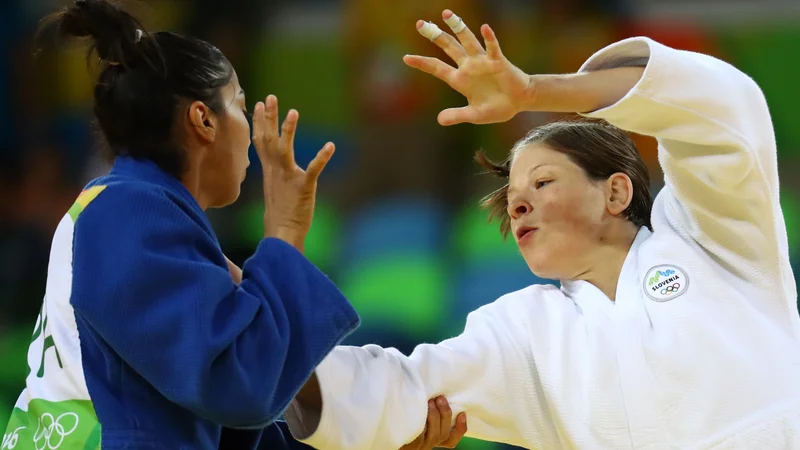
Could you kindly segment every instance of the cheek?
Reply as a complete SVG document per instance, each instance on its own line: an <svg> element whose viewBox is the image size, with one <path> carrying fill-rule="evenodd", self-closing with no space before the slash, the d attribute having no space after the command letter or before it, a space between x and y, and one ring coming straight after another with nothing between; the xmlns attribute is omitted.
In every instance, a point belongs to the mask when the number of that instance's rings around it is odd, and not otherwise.
<svg viewBox="0 0 800 450"><path fill-rule="evenodd" d="M213 160L211 163L220 176L226 180L220 182L229 183L231 178L239 179L248 162L248 153L250 138L250 132L248 123L244 117L232 116L220 130Z"/></svg>
<svg viewBox="0 0 800 450"><path fill-rule="evenodd" d="M539 199L538 206L539 211L538 220L542 227L540 237L534 246L523 250L523 254L534 272L541 276L558 278L570 275L570 267L575 261L576 256L582 254L595 239L598 228L598 214L595 199L582 192L558 192L554 189Z"/></svg>
<svg viewBox="0 0 800 450"><path fill-rule="evenodd" d="M596 222L596 209L592 198L588 197L585 192L576 192L555 187L540 198L539 206L540 212L539 216L543 225L547 227L547 232L556 232L560 234L571 233L583 233L591 229Z"/></svg>
<svg viewBox="0 0 800 450"><path fill-rule="evenodd" d="M250 127L246 119L243 114L240 114L232 119L228 131L229 133L227 151L229 158L234 161L237 166L247 159L247 154L250 144Z"/></svg>
<svg viewBox="0 0 800 450"><path fill-rule="evenodd" d="M250 126L246 118L242 113L237 119L236 133L236 137L237 147L244 146L249 147L251 132Z"/></svg>

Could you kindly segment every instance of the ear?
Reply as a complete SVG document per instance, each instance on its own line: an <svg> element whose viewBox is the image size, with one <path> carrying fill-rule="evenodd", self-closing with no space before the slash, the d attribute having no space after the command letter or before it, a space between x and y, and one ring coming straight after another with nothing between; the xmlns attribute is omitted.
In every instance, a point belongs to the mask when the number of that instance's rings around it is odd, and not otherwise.
<svg viewBox="0 0 800 450"><path fill-rule="evenodd" d="M190 104L188 111L188 132L202 141L209 142L213 142L216 136L217 126L216 118L212 110L204 103L200 101L195 101Z"/></svg>
<svg viewBox="0 0 800 450"><path fill-rule="evenodd" d="M633 194L633 189L632 182L629 176L623 173L616 173L609 177L606 183L607 196L606 197L607 209L609 213L616 216L620 214L628 208L632 200Z"/></svg>

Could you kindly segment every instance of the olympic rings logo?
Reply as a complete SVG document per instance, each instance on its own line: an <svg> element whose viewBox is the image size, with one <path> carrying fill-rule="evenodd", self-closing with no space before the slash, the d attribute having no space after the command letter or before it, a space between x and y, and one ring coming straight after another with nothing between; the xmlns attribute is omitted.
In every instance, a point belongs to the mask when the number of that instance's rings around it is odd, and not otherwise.
<svg viewBox="0 0 800 450"><path fill-rule="evenodd" d="M71 434L76 430L79 423L79 418L77 414L72 412L66 412L54 419L53 415L49 413L45 413L40 416L38 420L37 429L33 437L34 445L36 450L55 450L59 448L66 437ZM72 420L68 420L71 416Z"/></svg>
<svg viewBox="0 0 800 450"><path fill-rule="evenodd" d="M680 287L681 287L680 283L675 283L669 286L667 286L663 289L660 292L661 295L671 295L679 291Z"/></svg>

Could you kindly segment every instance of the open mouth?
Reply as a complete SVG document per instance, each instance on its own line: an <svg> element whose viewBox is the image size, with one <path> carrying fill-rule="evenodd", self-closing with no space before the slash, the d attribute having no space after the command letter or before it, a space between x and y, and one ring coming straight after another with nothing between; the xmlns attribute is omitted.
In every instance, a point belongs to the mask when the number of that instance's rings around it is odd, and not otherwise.
<svg viewBox="0 0 800 450"><path fill-rule="evenodd" d="M515 235L516 233L517 240L520 241L526 237L533 234L533 233L538 229L534 227L530 227L524 226L517 229Z"/></svg>

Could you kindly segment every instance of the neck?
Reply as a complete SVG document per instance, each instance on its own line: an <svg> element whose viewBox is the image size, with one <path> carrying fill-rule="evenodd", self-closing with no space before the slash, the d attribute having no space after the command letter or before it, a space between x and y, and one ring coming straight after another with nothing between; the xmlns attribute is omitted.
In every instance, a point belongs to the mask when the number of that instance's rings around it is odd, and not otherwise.
<svg viewBox="0 0 800 450"><path fill-rule="evenodd" d="M620 230L607 236L597 248L592 250L592 260L589 264L590 269L583 274L580 278L591 283L599 289L611 300L615 301L617 286L623 265L638 232L639 228L629 223Z"/></svg>
<svg viewBox="0 0 800 450"><path fill-rule="evenodd" d="M199 171L194 167L190 166L189 170L184 174L181 180L182 183L195 199L203 211L207 210L209 206L208 200L202 190L200 181L201 179Z"/></svg>
<svg viewBox="0 0 800 450"><path fill-rule="evenodd" d="M181 178L182 183L195 199L204 212L210 207L210 199L203 187L205 185L201 182L202 178L202 156L204 152L197 150L193 156L186 159L186 170ZM194 148L199 149L202 147L196 146L191 146L187 148Z"/></svg>

